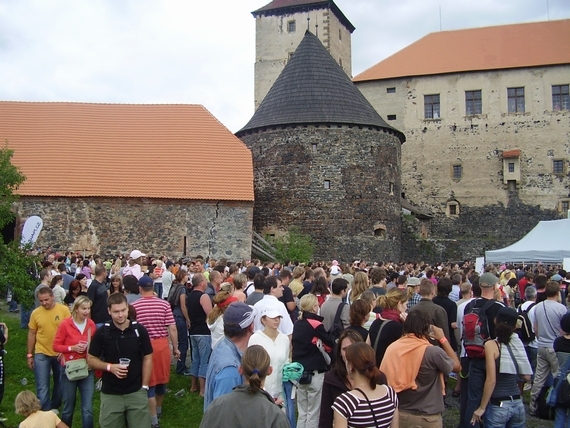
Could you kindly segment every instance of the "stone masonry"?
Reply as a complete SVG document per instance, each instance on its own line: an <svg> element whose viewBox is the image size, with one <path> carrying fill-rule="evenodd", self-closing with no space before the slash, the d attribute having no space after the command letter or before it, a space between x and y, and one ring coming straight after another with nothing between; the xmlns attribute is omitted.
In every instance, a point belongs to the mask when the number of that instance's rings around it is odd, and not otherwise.
<svg viewBox="0 0 570 428"><path fill-rule="evenodd" d="M218 202L165 199L121 198L55 198L21 197L15 206L19 222L23 223L28 216L37 215L43 219L44 226L37 242L38 247L51 246L56 249L80 251L87 250L87 254L113 255L119 252L127 253L136 248L147 254L165 254L172 258L200 255L217 259L224 257L235 262L250 259L253 208L251 203L222 201ZM183 247L186 238L186 255Z"/></svg>
<svg viewBox="0 0 570 428"><path fill-rule="evenodd" d="M314 255L314 259L327 259L338 258L344 260L361 257L370 260L400 259L401 220L400 191L400 164L401 142L395 135L375 128L335 125L326 126L298 126L278 127L247 133L240 137L253 152L254 170L255 207L254 229L275 235L295 225L313 238L317 251Z"/></svg>

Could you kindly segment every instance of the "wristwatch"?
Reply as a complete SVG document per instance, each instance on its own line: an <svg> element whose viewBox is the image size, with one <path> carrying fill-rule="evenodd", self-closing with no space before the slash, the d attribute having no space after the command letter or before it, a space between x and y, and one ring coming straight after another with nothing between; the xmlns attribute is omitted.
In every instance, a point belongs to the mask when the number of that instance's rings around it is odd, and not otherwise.
<svg viewBox="0 0 570 428"><path fill-rule="evenodd" d="M149 386L147 385L142 385L142 389L146 389L144 390L149 391Z"/></svg>

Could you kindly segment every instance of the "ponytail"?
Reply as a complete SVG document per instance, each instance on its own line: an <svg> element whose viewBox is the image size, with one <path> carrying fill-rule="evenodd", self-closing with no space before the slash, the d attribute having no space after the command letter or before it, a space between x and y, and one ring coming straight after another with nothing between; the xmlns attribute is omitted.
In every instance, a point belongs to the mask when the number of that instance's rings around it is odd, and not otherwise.
<svg viewBox="0 0 570 428"><path fill-rule="evenodd" d="M249 385L249 393L253 395L260 391L262 387L262 383L266 376L270 366L270 358L266 350L261 345L253 345L248 347L242 356L241 365L244 375Z"/></svg>

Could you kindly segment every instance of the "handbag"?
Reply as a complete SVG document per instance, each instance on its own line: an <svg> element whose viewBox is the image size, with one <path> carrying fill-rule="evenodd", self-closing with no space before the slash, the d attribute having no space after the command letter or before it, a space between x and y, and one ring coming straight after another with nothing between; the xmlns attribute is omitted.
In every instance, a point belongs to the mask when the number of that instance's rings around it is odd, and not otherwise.
<svg viewBox="0 0 570 428"><path fill-rule="evenodd" d="M65 362L65 373L67 377L70 381L76 381L84 379L88 377L89 373L87 361L84 357L79 359L71 360Z"/></svg>
<svg viewBox="0 0 570 428"><path fill-rule="evenodd" d="M76 381L81 380L87 378L89 374L89 370L86 358L81 358L77 359L64 361L65 365L65 373L69 381ZM91 328L88 331L88 344L90 343L91 335Z"/></svg>

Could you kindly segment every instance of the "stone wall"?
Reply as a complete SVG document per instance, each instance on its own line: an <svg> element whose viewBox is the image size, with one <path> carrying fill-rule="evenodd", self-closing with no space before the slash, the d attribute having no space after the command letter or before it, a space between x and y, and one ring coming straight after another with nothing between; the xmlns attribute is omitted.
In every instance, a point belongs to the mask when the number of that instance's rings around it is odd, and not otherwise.
<svg viewBox="0 0 570 428"><path fill-rule="evenodd" d="M552 85L568 84L569 65L437 75L363 82L357 82L357 86L382 117L396 116L395 120L387 122L406 134L406 143L402 148L402 188L411 203L435 214L445 214L448 200L452 197L464 206L479 207L509 204L509 187L505 184L503 151L521 150L517 162L519 179L516 183L517 197L526 205L539 205L546 210L560 209L562 202L570 199L570 111L553 111ZM525 96L525 113L508 114L507 87L523 87ZM439 120L424 119L424 95L440 94L441 114ZM482 90L482 114L470 116L466 115L465 94L469 90ZM553 169L553 160L564 160L564 173L555 175ZM453 177L453 164L462 166L462 176L459 180ZM388 93L388 88L395 88L393 93Z"/></svg>
<svg viewBox="0 0 570 428"><path fill-rule="evenodd" d="M284 127L243 135L242 140L252 150L254 165L254 229L259 232L277 234L295 226L312 237L316 245L315 259L398 259L400 254L401 219L400 194L400 162L401 144L398 138L385 132L373 129L335 125L331 126Z"/></svg>
<svg viewBox="0 0 570 428"><path fill-rule="evenodd" d="M402 260L433 262L469 260L474 261L478 257L485 256L485 251L503 248L518 241L537 225L539 221L560 219L565 217L555 210L546 210L537 205L531 205L525 204L515 198L511 198L510 202L505 206L501 204L482 207L461 206L461 216L451 216L440 215L431 220L419 220L411 216L404 216L402 239Z"/></svg>
<svg viewBox="0 0 570 428"><path fill-rule="evenodd" d="M184 243L186 239L186 256L201 255L218 259L222 257L235 261L251 258L251 238L253 211L252 204L247 202L162 200L135 198L45 198L21 197L15 207L21 225L28 216L37 215L43 219L44 226L37 242L40 247L51 246L56 249L82 251L110 255L118 252L127 253L136 248L148 254L165 254L171 257L184 256Z"/></svg>

